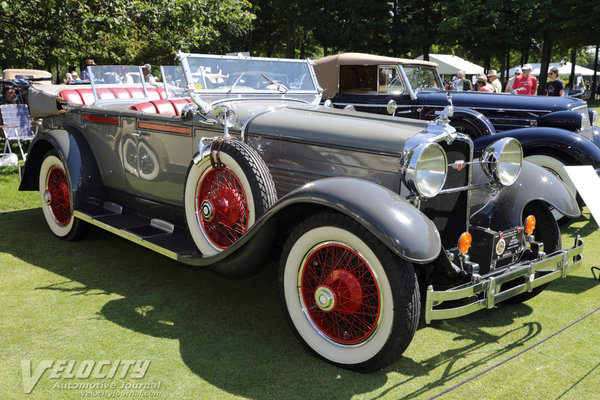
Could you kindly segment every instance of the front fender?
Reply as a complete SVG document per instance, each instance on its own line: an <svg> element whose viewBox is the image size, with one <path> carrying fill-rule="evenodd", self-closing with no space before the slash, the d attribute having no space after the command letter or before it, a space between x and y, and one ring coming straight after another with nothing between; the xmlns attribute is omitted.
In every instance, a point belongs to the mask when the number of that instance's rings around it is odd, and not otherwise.
<svg viewBox="0 0 600 400"><path fill-rule="evenodd" d="M19 188L20 191L32 191L39 190L39 172L44 155L49 151L54 149L67 168L66 172L72 187L71 195L73 200L73 207L77 209L85 197L103 198L101 177L92 151L82 135L72 128L45 129L38 133L30 148Z"/></svg>
<svg viewBox="0 0 600 400"><path fill-rule="evenodd" d="M541 200L555 208L561 213L570 217L576 217L580 215L580 211L576 199L561 180L541 167L524 160L522 170L517 180L513 185L501 188L496 196L490 195L490 189L477 189L473 191L471 199L471 215L470 222L475 225L484 226L498 231L508 229L523 224L522 217L523 211L526 205L533 201ZM482 169L475 167L473 171L473 184L479 184L490 181Z"/></svg>
<svg viewBox="0 0 600 400"><path fill-rule="evenodd" d="M513 137L520 141L523 148L524 156L535 155L546 155L555 157L570 165L591 165L595 168L600 167L600 148L590 140L583 136L577 133L562 129L545 127L533 127L529 128L522 128L500 132L490 136L478 138L474 140L474 152L475 156L479 156L489 144L504 137Z"/></svg>
<svg viewBox="0 0 600 400"><path fill-rule="evenodd" d="M326 210L335 210L346 215L360 223L400 257L411 262L420 263L431 262L437 258L441 249L441 241L439 233L432 221L420 211L397 194L382 186L366 180L351 178L333 177L311 182L294 190L282 198L253 225L240 240L224 251L212 257L193 260L180 260L189 264L206 265L218 263L212 267L219 273L230 276L246 273L256 267L252 264L262 263L260 255L267 246L266 238L276 237L284 225L287 218L298 222L298 215L303 216L305 211Z"/></svg>

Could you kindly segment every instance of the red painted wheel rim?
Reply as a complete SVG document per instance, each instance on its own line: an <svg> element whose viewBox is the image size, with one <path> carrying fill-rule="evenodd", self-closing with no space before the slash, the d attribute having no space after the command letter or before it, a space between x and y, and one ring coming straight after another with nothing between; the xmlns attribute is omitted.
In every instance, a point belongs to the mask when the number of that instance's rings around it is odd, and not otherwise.
<svg viewBox="0 0 600 400"><path fill-rule="evenodd" d="M367 340L377 328L381 311L381 301L377 281L369 265L356 251L341 243L327 243L314 248L305 259L300 276L300 291L306 311L314 326L330 339L338 343L347 344L356 344ZM319 293L332 294L332 309L326 310L322 303L318 304Z"/></svg>
<svg viewBox="0 0 600 400"><path fill-rule="evenodd" d="M203 177L199 186L197 200L197 208L200 214L199 218L203 231L212 244L222 249L228 247L238 240L246 231L248 226L249 212L248 203L244 189L236 175L230 170L224 167L219 169L212 168ZM211 214L202 212L206 207L210 208Z"/></svg>
<svg viewBox="0 0 600 400"><path fill-rule="evenodd" d="M50 171L48 175L47 186L47 190L50 196L50 200L49 207L56 222L62 225L67 225L70 221L72 217L70 203L69 187L66 175L62 168L55 166Z"/></svg>

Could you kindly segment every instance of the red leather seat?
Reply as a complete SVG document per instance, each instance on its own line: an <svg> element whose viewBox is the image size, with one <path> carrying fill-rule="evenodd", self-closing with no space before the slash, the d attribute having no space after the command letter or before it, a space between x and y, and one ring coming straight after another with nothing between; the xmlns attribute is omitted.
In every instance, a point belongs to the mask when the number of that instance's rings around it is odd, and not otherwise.
<svg viewBox="0 0 600 400"><path fill-rule="evenodd" d="M119 99L130 98L132 97L128 89L129 88L124 88L118 87L120 88L110 88L115 97L115 98Z"/></svg>
<svg viewBox="0 0 600 400"><path fill-rule="evenodd" d="M153 100L161 100L160 94L158 92L156 88L147 88L147 91L148 99L152 101Z"/></svg>
<svg viewBox="0 0 600 400"><path fill-rule="evenodd" d="M173 116L177 115L177 113L172 103L168 100L154 100L150 102L155 105L158 114L165 115L169 115Z"/></svg>
<svg viewBox="0 0 600 400"><path fill-rule="evenodd" d="M80 105L84 104L83 100L78 91L76 90L62 90L59 94L60 96L68 102L72 104L76 104Z"/></svg>
<svg viewBox="0 0 600 400"><path fill-rule="evenodd" d="M181 115L181 111L183 107L187 104L192 103L192 100L190 99L176 99L174 100L170 100L173 105L175 109L176 113L177 116Z"/></svg>
<svg viewBox="0 0 600 400"><path fill-rule="evenodd" d="M128 107L132 110L139 111L147 113L157 113L157 109L155 105L151 102L143 102Z"/></svg>

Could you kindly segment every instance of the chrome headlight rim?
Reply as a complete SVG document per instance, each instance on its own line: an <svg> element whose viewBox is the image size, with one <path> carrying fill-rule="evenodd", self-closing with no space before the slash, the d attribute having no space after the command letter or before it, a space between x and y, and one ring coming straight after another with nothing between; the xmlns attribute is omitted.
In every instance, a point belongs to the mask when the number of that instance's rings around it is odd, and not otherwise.
<svg viewBox="0 0 600 400"><path fill-rule="evenodd" d="M406 185L414 192L424 198L431 198L436 196L443 188L447 177L448 162L446 153L440 145L434 142L420 144L410 150L404 176Z"/></svg>
<svg viewBox="0 0 600 400"><path fill-rule="evenodd" d="M520 142L514 138L508 137L499 140L488 146L480 158L481 164L487 176L494 180L497 183L503 186L511 186L518 178L522 169L523 161L523 150Z"/></svg>

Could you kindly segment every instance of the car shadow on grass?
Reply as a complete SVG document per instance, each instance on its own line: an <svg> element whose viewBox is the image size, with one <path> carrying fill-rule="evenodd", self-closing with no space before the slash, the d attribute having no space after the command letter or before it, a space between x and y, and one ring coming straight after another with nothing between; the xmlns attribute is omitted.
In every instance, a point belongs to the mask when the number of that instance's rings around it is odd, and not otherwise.
<svg viewBox="0 0 600 400"><path fill-rule="evenodd" d="M361 374L334 367L311 356L295 338L284 317L279 300L276 263L271 262L258 275L242 280L226 280L206 270L191 270L169 259L98 229L93 229L83 241L68 243L54 237L45 224L40 208L2 214L0 220L5 233L0 241L0 252L8 253L35 266L61 276L56 283L36 288L77 295L117 294L123 298L106 302L98 314L88 317L108 320L126 329L153 337L179 340L180 357L192 372L209 383L231 394L251 398L345 398L368 393L383 395L393 390L393 397L416 398L426 393L433 394L452 380L468 378L483 366L500 360L539 334L541 330L539 323L525 323L515 326L515 319L532 313L530 307L523 304L474 314L468 318L433 323L431 328L452 333L448 349L424 359L404 357L383 371L370 374ZM400 384L389 382L389 372L402 373L404 377ZM506 331L500 334L489 334L484 328L506 326ZM457 364L466 357L477 358L467 366ZM426 329L421 328L416 335L428 335ZM508 344L498 347L499 340ZM139 354L144 354L145 348L139 348Z"/></svg>

